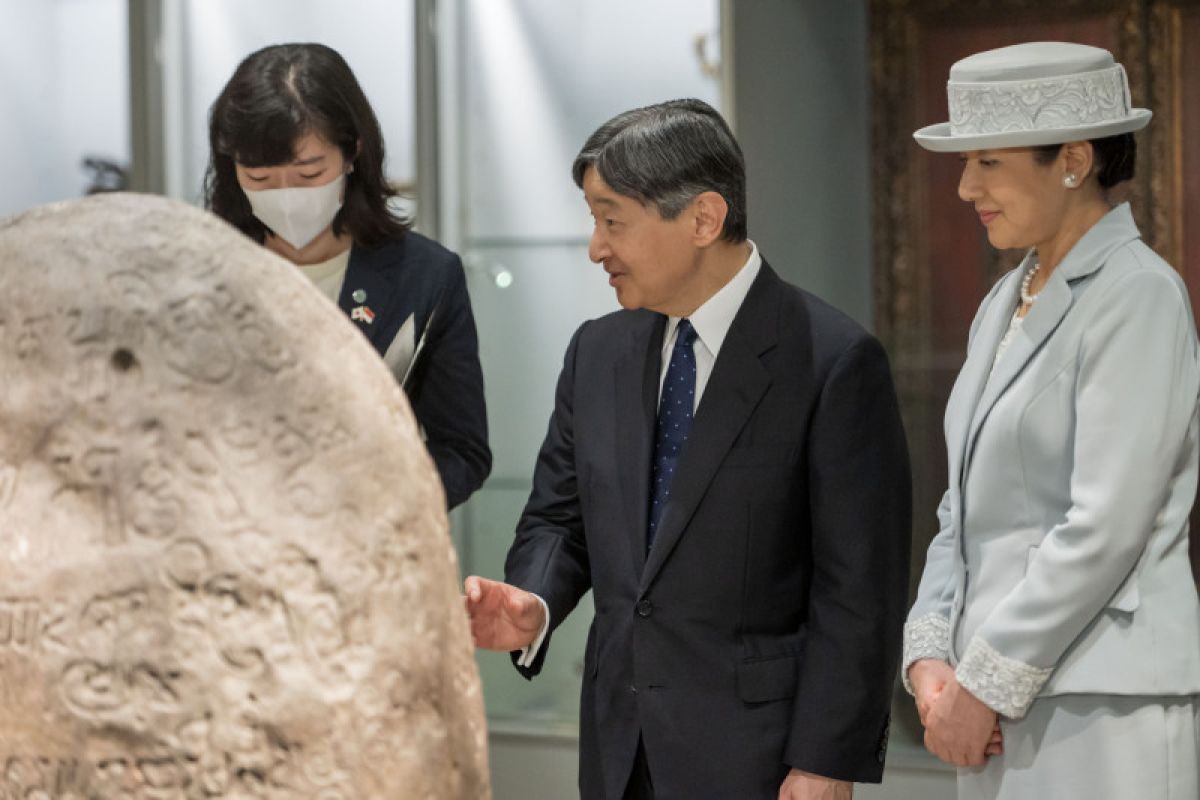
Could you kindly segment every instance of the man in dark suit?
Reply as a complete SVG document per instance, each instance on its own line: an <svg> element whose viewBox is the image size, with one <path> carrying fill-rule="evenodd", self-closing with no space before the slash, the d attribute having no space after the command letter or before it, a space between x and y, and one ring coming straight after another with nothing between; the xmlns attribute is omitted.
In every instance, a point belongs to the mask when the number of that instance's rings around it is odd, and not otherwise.
<svg viewBox="0 0 1200 800"><path fill-rule="evenodd" d="M681 100L626 112L605 123L585 144L572 170L596 221L588 255L604 266L624 310L581 325L568 346L549 429L537 461L533 489L506 561L506 584L469 576L464 587L477 646L510 651L527 678L539 672L553 630L591 588L597 614L587 640L581 706L579 790L583 798L850 798L852 782L881 780L905 599L910 526L910 479L905 441L885 352L876 340L833 307L779 279L746 236L744 163L740 149L720 115L702 101Z"/></svg>

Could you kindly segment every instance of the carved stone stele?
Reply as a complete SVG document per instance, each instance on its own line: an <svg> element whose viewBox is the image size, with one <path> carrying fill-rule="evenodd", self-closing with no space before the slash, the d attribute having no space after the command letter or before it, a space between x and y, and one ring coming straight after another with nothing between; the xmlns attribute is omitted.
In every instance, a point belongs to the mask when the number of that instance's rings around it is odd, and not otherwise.
<svg viewBox="0 0 1200 800"><path fill-rule="evenodd" d="M42 208L0 223L0 799L312 798L324 800L489 798L483 706L440 486L402 393L361 334L291 266L208 214L159 197L110 194Z"/></svg>

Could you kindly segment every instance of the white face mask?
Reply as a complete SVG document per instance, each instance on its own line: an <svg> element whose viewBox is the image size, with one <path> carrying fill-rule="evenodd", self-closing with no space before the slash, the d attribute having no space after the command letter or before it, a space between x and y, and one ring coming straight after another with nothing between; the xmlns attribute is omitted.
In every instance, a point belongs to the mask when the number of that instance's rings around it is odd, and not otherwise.
<svg viewBox="0 0 1200 800"><path fill-rule="evenodd" d="M342 194L345 178L344 174L326 184L313 187L293 187L252 191L244 190L255 216L275 234L299 250L311 242L331 224L342 204Z"/></svg>

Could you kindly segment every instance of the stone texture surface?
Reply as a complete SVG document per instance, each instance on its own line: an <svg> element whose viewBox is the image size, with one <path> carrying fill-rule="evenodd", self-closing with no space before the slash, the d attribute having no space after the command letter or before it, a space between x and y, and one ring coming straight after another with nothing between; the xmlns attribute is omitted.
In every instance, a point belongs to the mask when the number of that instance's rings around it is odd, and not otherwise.
<svg viewBox="0 0 1200 800"><path fill-rule="evenodd" d="M160 198L123 194L49 206L0 223L0 798L320 798L488 798L484 709L439 485L401 392L362 336L289 265L202 211Z"/></svg>

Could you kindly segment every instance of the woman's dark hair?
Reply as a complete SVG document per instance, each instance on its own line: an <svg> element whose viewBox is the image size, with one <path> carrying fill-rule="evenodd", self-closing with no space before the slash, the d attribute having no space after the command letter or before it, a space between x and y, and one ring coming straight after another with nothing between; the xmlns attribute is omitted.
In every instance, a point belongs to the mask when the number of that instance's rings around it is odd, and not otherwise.
<svg viewBox="0 0 1200 800"><path fill-rule="evenodd" d="M347 63L335 50L320 44L288 44L265 47L244 58L210 109L209 120L210 159L204 182L205 206L261 244L268 230L256 217L236 177L235 162L250 167L276 166L293 161L297 140L311 133L338 147L352 170L346 177L344 201L332 224L334 235L348 234L355 244L370 247L405 234L410 223L390 209L388 203L397 193L387 183L383 173L384 153L383 137L377 118Z"/></svg>
<svg viewBox="0 0 1200 800"><path fill-rule="evenodd" d="M1099 184L1105 190L1134 177L1136 162L1136 141L1132 132L1090 140L1093 147L1095 170ZM1035 161L1043 166L1053 162L1062 148L1062 143L1035 147L1034 152Z"/></svg>

